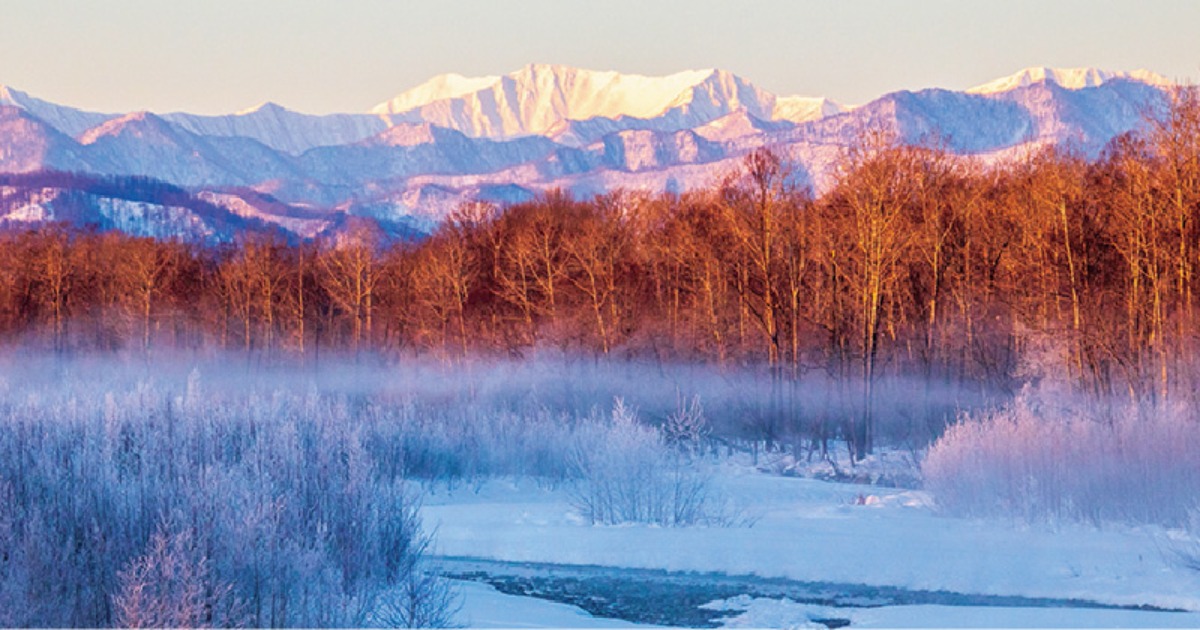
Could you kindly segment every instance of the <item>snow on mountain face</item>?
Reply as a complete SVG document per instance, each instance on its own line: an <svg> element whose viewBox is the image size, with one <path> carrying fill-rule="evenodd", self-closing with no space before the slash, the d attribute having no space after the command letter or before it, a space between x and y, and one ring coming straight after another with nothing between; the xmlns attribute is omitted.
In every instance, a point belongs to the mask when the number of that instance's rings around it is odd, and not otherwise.
<svg viewBox="0 0 1200 630"><path fill-rule="evenodd" d="M1037 84L998 96L1025 111L1032 127L1028 135L1042 144L1065 144L1091 155L1096 155L1110 139L1120 134L1144 126L1147 112L1164 111L1168 100L1167 94L1156 86L1138 81L1124 80L1111 80L1094 89L1068 89L1053 83Z"/></svg>
<svg viewBox="0 0 1200 630"><path fill-rule="evenodd" d="M155 115L144 111L127 114L107 121L79 135L79 142L84 145L91 145L106 138L114 138L131 135L138 140L160 144L179 142L179 136L166 121Z"/></svg>
<svg viewBox="0 0 1200 630"><path fill-rule="evenodd" d="M26 172L48 168L69 171L82 171L88 169L88 165L81 157L73 140L29 113L22 108L10 105L0 105L0 170L7 172Z"/></svg>
<svg viewBox="0 0 1200 630"><path fill-rule="evenodd" d="M79 135L81 156L92 166L86 171L110 175L137 175L150 177L189 187L245 185L283 177L302 178L301 174L287 158L254 140L242 137L202 136L183 129L154 114L138 112L112 119Z"/></svg>
<svg viewBox="0 0 1200 630"><path fill-rule="evenodd" d="M787 120L764 121L751 115L744 109L740 109L695 128L693 131L699 136L710 141L728 141L753 135L780 131L792 128L796 126Z"/></svg>
<svg viewBox="0 0 1200 630"><path fill-rule="evenodd" d="M199 242L213 242L225 240L218 232L218 227L205 217L186 207L113 197L86 191L48 187L18 189L11 187L0 187L0 224L35 224L47 222L66 222L106 229L113 229L137 236L160 238L177 238Z"/></svg>
<svg viewBox="0 0 1200 630"><path fill-rule="evenodd" d="M329 228L334 219L327 213L315 213L299 211L293 207L255 195L205 191L198 195L198 199L220 207L242 218L253 219L269 225L274 225L290 233L306 238L312 238Z"/></svg>
<svg viewBox="0 0 1200 630"><path fill-rule="evenodd" d="M1021 105L1008 99L996 99L938 89L916 92L899 92L887 95L844 115L823 119L798 128L799 134L793 139L822 144L841 142L848 146L873 129L892 133L899 142L941 147L957 154L983 153L1019 144L1036 136L1036 123Z"/></svg>
<svg viewBox="0 0 1200 630"><path fill-rule="evenodd" d="M116 117L115 115L87 112L73 108L54 104L31 96L19 90L0 85L0 105L15 107L24 110L68 136L74 136L109 119Z"/></svg>
<svg viewBox="0 0 1200 630"><path fill-rule="evenodd" d="M379 146L404 147L409 147L436 142L442 129L428 123L400 123L362 142L363 144Z"/></svg>
<svg viewBox="0 0 1200 630"><path fill-rule="evenodd" d="M691 131L683 131L667 134L646 130L624 131L606 136L601 144L596 149L602 150L606 164L615 169L635 172L712 160L723 156L722 152Z"/></svg>
<svg viewBox="0 0 1200 630"><path fill-rule="evenodd" d="M772 119L801 123L843 113L851 109L826 98L817 98L794 96L787 97L776 97Z"/></svg>
<svg viewBox="0 0 1200 630"><path fill-rule="evenodd" d="M298 155L312 148L353 143L377 134L388 127L388 123L377 116L365 114L337 114L317 116L295 112L273 103L265 103L260 106L230 115L218 116L201 116L183 113L166 114L162 118L198 135L251 138L274 149L292 155Z"/></svg>
<svg viewBox="0 0 1200 630"><path fill-rule="evenodd" d="M1043 83L1051 83L1070 90L1099 86L1114 79L1122 79L1141 82L1152 86L1165 87L1174 84L1161 75L1142 69L1130 72L1110 71L1087 67L1081 68L1058 69L1045 67L1030 67L1013 74L966 90L969 94L993 94L1006 92L1022 87Z"/></svg>
<svg viewBox="0 0 1200 630"><path fill-rule="evenodd" d="M470 138L457 131L430 125L403 127L397 132L388 130L368 140L350 145L323 147L311 150L298 158L296 164L312 179L353 187L370 187L378 180L391 180L430 173L447 174L466 174L491 172L539 159L553 151L557 145L548 139L534 136L504 141Z"/></svg>

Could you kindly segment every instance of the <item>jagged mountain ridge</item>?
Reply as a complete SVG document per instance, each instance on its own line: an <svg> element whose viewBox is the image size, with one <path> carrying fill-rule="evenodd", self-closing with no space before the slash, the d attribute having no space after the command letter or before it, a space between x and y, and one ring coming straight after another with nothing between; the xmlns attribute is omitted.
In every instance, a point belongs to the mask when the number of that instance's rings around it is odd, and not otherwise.
<svg viewBox="0 0 1200 630"><path fill-rule="evenodd" d="M1097 87L1110 80L1119 79L1135 81L1159 87L1168 87L1172 85L1171 81L1163 76L1145 69L1140 69L1129 72L1105 70L1091 67L1077 68L1030 67L1016 73L966 90L969 94L994 94L1011 91L1016 88L1042 83L1050 83L1066 89L1076 90L1088 87Z"/></svg>
<svg viewBox="0 0 1200 630"><path fill-rule="evenodd" d="M653 77L576 69L564 66L532 64L502 77L465 78L458 75L442 75L371 109L372 113L405 122L425 121L459 130L472 137L507 138L524 135L547 135L561 122L627 118L654 121L656 130L671 131L694 127L741 109L760 119L802 122L844 109L830 100L798 97L780 98L727 71L714 69L682 72L663 77Z"/></svg>
<svg viewBox="0 0 1200 630"><path fill-rule="evenodd" d="M724 70L691 71L659 78L581 70L559 66L532 65L505 76L473 78L445 74L376 107L372 113L310 116L270 103L225 117L150 113L98 114L58 105L0 85L0 172L55 170L110 176L145 176L186 187L233 211L307 238L355 213L385 221L431 225L458 203L475 197L498 203L521 201L554 186L589 195L616 187L680 191L708 185L755 147L772 146L788 154L817 190L832 182L829 167L846 147L870 128L892 133L902 141L934 143L956 153L994 156L1053 142L1094 154L1114 136L1139 126L1147 113L1165 104L1170 82L1145 70L1125 73L1086 69L1031 68L963 92L935 89L895 92L853 109L819 98L777 97ZM263 212L257 194L293 210Z"/></svg>

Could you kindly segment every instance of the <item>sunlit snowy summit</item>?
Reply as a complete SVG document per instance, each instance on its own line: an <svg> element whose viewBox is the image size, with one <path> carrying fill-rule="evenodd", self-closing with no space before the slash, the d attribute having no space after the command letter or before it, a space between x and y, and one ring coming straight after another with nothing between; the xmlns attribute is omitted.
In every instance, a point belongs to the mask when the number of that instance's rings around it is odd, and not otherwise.
<svg viewBox="0 0 1200 630"><path fill-rule="evenodd" d="M803 122L842 110L841 106L823 99L779 98L726 71L713 69L681 72L662 77L585 70L565 66L533 64L503 76L468 78L456 74L442 75L373 108L371 112L394 120L423 121L457 129L473 137L503 138L524 135L546 135L563 121L633 118L646 120L648 126L663 130L695 127L741 109L760 119Z"/></svg>

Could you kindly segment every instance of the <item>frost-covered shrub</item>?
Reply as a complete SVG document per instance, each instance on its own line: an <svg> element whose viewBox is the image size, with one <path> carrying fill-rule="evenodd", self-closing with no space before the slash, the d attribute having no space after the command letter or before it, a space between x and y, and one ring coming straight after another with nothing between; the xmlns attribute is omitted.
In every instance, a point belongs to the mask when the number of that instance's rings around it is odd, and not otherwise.
<svg viewBox="0 0 1200 630"><path fill-rule="evenodd" d="M632 522L676 526L712 522L710 478L703 463L686 451L669 446L661 432L638 422L633 412L618 398L608 421L594 419L581 426L575 436L575 450L570 464L574 479L571 492L573 505L589 522L605 524Z"/></svg>
<svg viewBox="0 0 1200 630"><path fill-rule="evenodd" d="M561 480L567 473L567 462L574 422L569 416L551 413L542 407L490 408L471 403L445 405L411 402L396 407L375 409L371 412L368 448L383 462L390 474L425 481L454 481L496 476L523 476Z"/></svg>
<svg viewBox="0 0 1200 630"><path fill-rule="evenodd" d="M368 620L371 626L389 628L430 628L453 627L454 616L460 609L460 601L445 581L434 571L422 570L415 574L415 578L406 581L394 589L380 593L373 604Z"/></svg>
<svg viewBox="0 0 1200 630"><path fill-rule="evenodd" d="M1200 499L1195 492L1200 485L1200 422L1190 411L1166 408L1140 415L1136 409L1096 412L1085 410L1072 411L1018 401L1013 407L979 418L966 418L952 427L931 448L921 467L926 485L944 510L958 515L1015 517L1027 520L1079 520L1097 523L1114 521L1183 525Z"/></svg>
<svg viewBox="0 0 1200 630"><path fill-rule="evenodd" d="M699 396L694 396L691 400L680 404L679 409L669 415L662 427L663 436L667 443L679 449L695 454L703 453L705 440L708 439L711 429L705 416Z"/></svg>
<svg viewBox="0 0 1200 630"><path fill-rule="evenodd" d="M133 559L118 573L119 587L112 599L116 626L132 628L163 628L236 627L247 623L241 602L234 596L232 583L216 581L211 574L208 556L197 545L191 530L187 529L171 534L164 525L152 536L145 553Z"/></svg>
<svg viewBox="0 0 1200 630"><path fill-rule="evenodd" d="M1171 564L1191 572L1200 573L1200 507L1190 511L1188 522L1181 528L1170 532L1160 539L1160 549L1165 559Z"/></svg>

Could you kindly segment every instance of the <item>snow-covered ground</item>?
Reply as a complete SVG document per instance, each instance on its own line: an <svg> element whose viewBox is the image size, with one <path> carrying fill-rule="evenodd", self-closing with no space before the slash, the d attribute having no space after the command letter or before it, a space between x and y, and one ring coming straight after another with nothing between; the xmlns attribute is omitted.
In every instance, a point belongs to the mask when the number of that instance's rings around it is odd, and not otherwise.
<svg viewBox="0 0 1200 630"><path fill-rule="evenodd" d="M733 507L750 520L753 526L669 528L635 525L605 527L586 524L572 508L564 489L544 489L529 481L491 481L480 486L432 489L423 509L426 526L436 529L437 554L511 561L708 572L973 594L1085 600L1122 606L1152 606L1200 611L1200 576L1175 564L1170 557L1175 534L1154 528L1092 527L1079 525L1033 526L1019 523L957 519L938 515L927 493L768 475L729 467L715 479ZM916 606L821 609L786 601L736 599L724 602L732 624L758 626L804 625L820 615L850 619L855 626L1200 626L1200 614L1091 609ZM544 618L537 612L518 624L584 625L583 621ZM482 594L473 586L465 597L472 611ZM502 620L471 621L481 626Z"/></svg>
<svg viewBox="0 0 1200 630"><path fill-rule="evenodd" d="M712 603L711 608L734 611L735 615L725 621L725 627L771 628L796 627L827 628L813 619L843 618L850 621L850 627L875 628L1122 628L1138 627L1159 628L1194 628L1200 626L1200 614L1103 609L1028 608L930 605L846 609L800 604L785 600L739 598Z"/></svg>
<svg viewBox="0 0 1200 630"><path fill-rule="evenodd" d="M461 607L454 619L456 625L477 628L616 628L638 627L637 625L619 620L594 617L577 607L535 598L503 594L491 586L477 582L455 580L454 587L461 597Z"/></svg>

